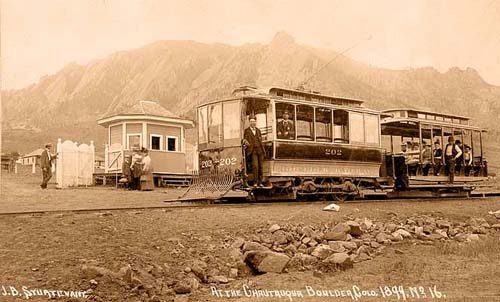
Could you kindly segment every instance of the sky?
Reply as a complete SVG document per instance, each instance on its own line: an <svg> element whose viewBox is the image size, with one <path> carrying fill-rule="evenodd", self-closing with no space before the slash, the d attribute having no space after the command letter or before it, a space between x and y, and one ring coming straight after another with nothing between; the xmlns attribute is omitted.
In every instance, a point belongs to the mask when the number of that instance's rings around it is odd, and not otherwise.
<svg viewBox="0 0 500 302"><path fill-rule="evenodd" d="M159 40L191 40L208 43L224 43L237 46L246 43L269 43L277 32L284 31L295 38L296 43L342 51L351 48L345 55L362 62L376 66L394 69L404 69L431 66L443 72L455 66L463 69L469 67L475 68L486 81L500 86L500 0L324 0L175 0L1 0L1 89L18 89L36 82L42 76L55 73L69 63L87 64L95 59L104 58L113 52L137 48Z"/></svg>

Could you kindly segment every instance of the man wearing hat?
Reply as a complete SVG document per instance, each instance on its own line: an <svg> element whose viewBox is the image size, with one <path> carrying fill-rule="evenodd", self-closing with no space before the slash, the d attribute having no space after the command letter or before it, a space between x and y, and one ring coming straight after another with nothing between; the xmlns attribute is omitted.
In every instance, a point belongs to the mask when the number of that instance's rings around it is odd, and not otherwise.
<svg viewBox="0 0 500 302"><path fill-rule="evenodd" d="M52 163L55 158L57 158L57 154L55 155L51 154L51 149L52 145L51 143L47 143L41 155L40 161L40 165L42 170L42 182L40 186L43 190L47 188L47 184L51 178L52 176Z"/></svg>
<svg viewBox="0 0 500 302"><path fill-rule="evenodd" d="M455 166L457 159L461 157L462 153L461 149L458 146L455 142L453 137L451 136L449 137L448 138L448 143L445 148L444 150L445 166L445 172L449 177L449 183L453 184L454 180L455 170Z"/></svg>
<svg viewBox="0 0 500 302"><path fill-rule="evenodd" d="M134 190L140 190L140 178L142 174L142 166L143 168L142 161L143 157L140 146L137 144L132 147L133 153L131 159L131 164L132 182L131 189Z"/></svg>
<svg viewBox="0 0 500 302"><path fill-rule="evenodd" d="M128 154L124 156L124 159L122 165L122 178L120 181L121 183L123 179L123 182L127 188L132 189L133 187L133 180L131 167L131 163L132 155Z"/></svg>
<svg viewBox="0 0 500 302"><path fill-rule="evenodd" d="M256 126L256 117L252 114L249 119L250 125L244 132L244 136L246 151L246 157L251 160L251 167L254 180L254 186L263 187L262 182L262 164L264 157L264 147L262 143L262 136L260 130Z"/></svg>
<svg viewBox="0 0 500 302"><path fill-rule="evenodd" d="M433 154L434 160L434 175L439 176L443 163L443 152L441 148L440 141L438 140L436 140L434 144L435 145L434 150L434 156Z"/></svg>
<svg viewBox="0 0 500 302"><path fill-rule="evenodd" d="M293 121L289 120L289 113L290 112L286 111L283 114L283 118L282 120L278 122L277 129L277 138L280 139L294 139L295 137L295 133Z"/></svg>
<svg viewBox="0 0 500 302"><path fill-rule="evenodd" d="M421 150L422 166L422 170L423 176L428 176L430 168L432 167L432 154L431 145L426 143L424 143L424 147L422 151Z"/></svg>

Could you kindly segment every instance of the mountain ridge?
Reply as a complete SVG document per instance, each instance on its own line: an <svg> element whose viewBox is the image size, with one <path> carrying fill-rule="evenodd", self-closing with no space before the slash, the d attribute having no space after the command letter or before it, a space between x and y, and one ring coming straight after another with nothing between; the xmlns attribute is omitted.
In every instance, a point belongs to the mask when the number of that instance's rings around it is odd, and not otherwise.
<svg viewBox="0 0 500 302"><path fill-rule="evenodd" d="M83 141L95 140L98 149L103 149L106 133L96 122L98 118L131 105L141 99L153 99L169 110L184 117L193 118L193 109L198 103L226 96L236 87L247 85L262 87L276 86L297 87L306 79L312 77L306 87L323 93L363 99L366 106L376 109L387 109L395 107L408 107L471 116L478 126L491 128L493 137L499 138L495 120L496 114L500 112L500 87L487 83L475 69L454 67L444 72L428 67L399 70L375 67L349 58L333 50L317 48L298 44L287 33L279 32L269 44L249 43L239 46L234 46L218 43L207 44L193 41L158 41L137 49L115 52L104 58L95 60L85 65L69 63L56 73L42 77L39 82L20 89L2 91L2 137L4 150L16 150L24 153L35 149L47 141L53 141L59 137ZM324 65L337 56L334 62Z"/></svg>

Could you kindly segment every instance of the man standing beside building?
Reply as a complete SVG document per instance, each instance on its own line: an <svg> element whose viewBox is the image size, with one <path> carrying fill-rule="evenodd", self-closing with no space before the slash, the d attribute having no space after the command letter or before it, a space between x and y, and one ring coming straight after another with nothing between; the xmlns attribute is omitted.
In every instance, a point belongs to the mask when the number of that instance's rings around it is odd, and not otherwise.
<svg viewBox="0 0 500 302"><path fill-rule="evenodd" d="M256 126L256 120L255 116L250 116L249 121L251 126L244 130L244 137L246 149L246 157L251 160L252 174L253 174L254 184L255 187L263 187L262 180L262 164L264 157L264 147L262 143L262 136L260 130Z"/></svg>
<svg viewBox="0 0 500 302"><path fill-rule="evenodd" d="M52 162L56 157L57 159L57 154L55 155L51 154L51 150L52 144L48 143L47 143L44 150L41 155L40 161L40 165L42 170L42 182L40 186L43 190L47 188L47 184L51 178L52 176Z"/></svg>

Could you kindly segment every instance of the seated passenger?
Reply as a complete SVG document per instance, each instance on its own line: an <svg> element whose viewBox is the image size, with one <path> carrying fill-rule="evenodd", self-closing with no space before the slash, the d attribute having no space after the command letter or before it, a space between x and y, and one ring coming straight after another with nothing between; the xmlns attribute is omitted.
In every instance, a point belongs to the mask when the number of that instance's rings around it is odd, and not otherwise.
<svg viewBox="0 0 500 302"><path fill-rule="evenodd" d="M294 125L293 121L289 119L289 113L290 112L286 111L283 113L283 117L282 120L278 122L277 129L277 138L280 139L293 139L295 138L295 134Z"/></svg>
<svg viewBox="0 0 500 302"><path fill-rule="evenodd" d="M429 170L431 168L432 164L432 154L431 147L429 144L425 144L421 154L422 158L422 172L423 176L428 176Z"/></svg>
<svg viewBox="0 0 500 302"><path fill-rule="evenodd" d="M438 139L434 144L434 175L439 176L442 166L443 162L442 159L443 153L440 144L439 140Z"/></svg>
<svg viewBox="0 0 500 302"><path fill-rule="evenodd" d="M466 145L465 144L464 149L463 158L465 163L465 167L464 170L465 176L469 176L473 166L473 159L472 152L470 146Z"/></svg>
<svg viewBox="0 0 500 302"><path fill-rule="evenodd" d="M419 158L419 153L420 155L419 149L419 145L417 144L411 144L411 142L408 142L411 147L407 148L406 156L406 163L408 167L408 171L410 176L412 175L416 176L417 168L418 170Z"/></svg>

